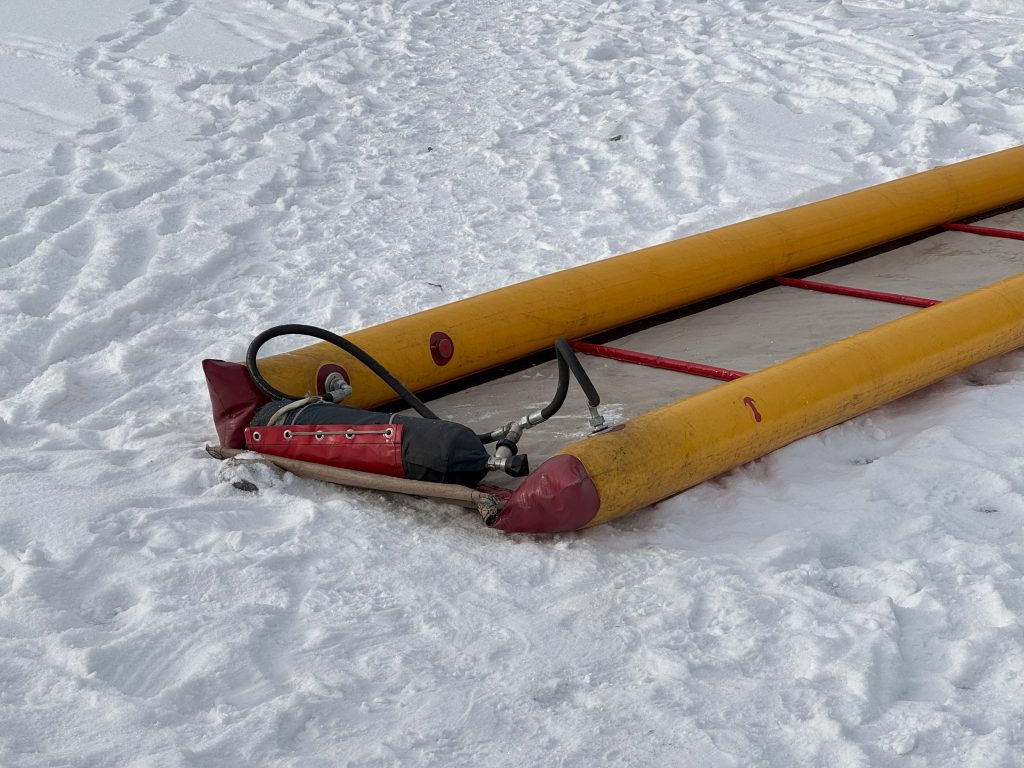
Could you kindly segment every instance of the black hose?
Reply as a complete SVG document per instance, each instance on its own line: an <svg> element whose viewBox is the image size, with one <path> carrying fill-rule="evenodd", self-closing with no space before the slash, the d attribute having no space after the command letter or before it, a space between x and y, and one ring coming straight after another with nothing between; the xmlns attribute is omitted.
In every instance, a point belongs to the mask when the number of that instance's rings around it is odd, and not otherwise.
<svg viewBox="0 0 1024 768"><path fill-rule="evenodd" d="M570 379L570 373L576 378L588 400L588 404L595 408L600 405L600 397L595 387L568 341L563 338L557 338L554 343L555 355L558 368L558 381L555 394L547 405L540 412L541 419L546 421L558 412L563 405L567 395ZM476 436L485 444L493 442L497 439L496 434L492 433L481 433Z"/></svg>
<svg viewBox="0 0 1024 768"><path fill-rule="evenodd" d="M557 338L554 343L558 367L559 379L555 395L549 403L540 411L543 418L548 419L560 410L567 395L570 371L576 379L584 392L591 407L597 407L600 403L600 397L593 384L568 341L563 338Z"/></svg>
<svg viewBox="0 0 1024 768"><path fill-rule="evenodd" d="M392 388L406 404L415 410L424 418L439 419L422 401L378 362L358 346L343 337L318 327L300 324L287 324L271 328L263 332L253 339L248 348L246 358L246 367L256 386L271 398L278 399L296 400L302 397L284 393L276 389L260 374L257 364L257 356L260 349L268 340L286 335L305 335L330 343L348 353L368 368Z"/></svg>

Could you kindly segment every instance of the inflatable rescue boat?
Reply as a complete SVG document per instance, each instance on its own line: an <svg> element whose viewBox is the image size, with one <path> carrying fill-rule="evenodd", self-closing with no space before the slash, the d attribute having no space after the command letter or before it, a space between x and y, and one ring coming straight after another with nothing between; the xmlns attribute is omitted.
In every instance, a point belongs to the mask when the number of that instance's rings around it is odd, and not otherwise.
<svg viewBox="0 0 1024 768"><path fill-rule="evenodd" d="M308 326L282 325L256 336L244 362L203 361L220 445L207 450L220 459L250 451L296 474L347 485L437 498L477 509L488 526L511 532L567 532L615 519L982 361L1024 346L1024 147L1018 147L545 276L341 336ZM258 356L269 339L296 334L313 335L319 342L281 354Z"/></svg>

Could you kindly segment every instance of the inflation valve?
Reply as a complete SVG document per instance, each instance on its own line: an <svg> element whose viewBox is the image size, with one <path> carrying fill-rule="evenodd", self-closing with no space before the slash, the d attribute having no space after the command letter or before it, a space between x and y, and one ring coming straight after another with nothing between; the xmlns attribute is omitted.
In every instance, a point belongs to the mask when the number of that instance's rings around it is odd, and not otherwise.
<svg viewBox="0 0 1024 768"><path fill-rule="evenodd" d="M332 372L326 378L324 382L324 388L325 392L324 399L335 403L339 403L348 398L353 393L353 388L340 372Z"/></svg>

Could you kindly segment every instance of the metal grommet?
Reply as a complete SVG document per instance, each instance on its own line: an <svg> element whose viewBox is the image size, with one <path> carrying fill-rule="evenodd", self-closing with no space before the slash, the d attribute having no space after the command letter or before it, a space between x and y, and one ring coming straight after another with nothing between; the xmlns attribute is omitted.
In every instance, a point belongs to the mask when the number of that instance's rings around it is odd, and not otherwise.
<svg viewBox="0 0 1024 768"><path fill-rule="evenodd" d="M293 435L291 431L286 429L283 433L283 435L284 439L289 440L291 439Z"/></svg>
<svg viewBox="0 0 1024 768"><path fill-rule="evenodd" d="M316 441L321 441L323 440L325 436L323 432L321 431L317 431L314 436Z"/></svg>
<svg viewBox="0 0 1024 768"><path fill-rule="evenodd" d="M389 427L389 428L384 431L384 437L387 438L391 438L394 434L394 429Z"/></svg>
<svg viewBox="0 0 1024 768"><path fill-rule="evenodd" d="M346 431L345 436L348 439L354 439L355 435L355 434L354 430L350 429Z"/></svg>
<svg viewBox="0 0 1024 768"><path fill-rule="evenodd" d="M261 440L261 433L257 432L252 432L251 435L251 439L255 442L257 442Z"/></svg>

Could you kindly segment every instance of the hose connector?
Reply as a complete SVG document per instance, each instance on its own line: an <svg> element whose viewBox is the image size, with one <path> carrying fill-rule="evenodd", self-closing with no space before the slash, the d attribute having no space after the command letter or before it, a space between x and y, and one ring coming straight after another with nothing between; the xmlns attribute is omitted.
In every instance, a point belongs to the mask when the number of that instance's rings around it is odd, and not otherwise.
<svg viewBox="0 0 1024 768"><path fill-rule="evenodd" d="M522 477L528 475L530 471L528 457L524 454L518 454L518 448L517 444L523 433L524 427L522 422L506 424L505 433L497 442L495 453L487 462L488 471L502 471L513 477Z"/></svg>
<svg viewBox="0 0 1024 768"><path fill-rule="evenodd" d="M324 399L333 402L337 404L348 398L353 393L353 387L347 382L342 374L335 371L329 374L324 381Z"/></svg>

